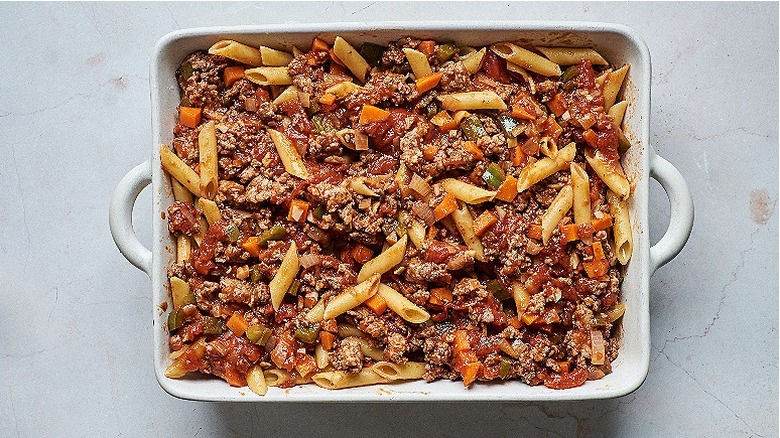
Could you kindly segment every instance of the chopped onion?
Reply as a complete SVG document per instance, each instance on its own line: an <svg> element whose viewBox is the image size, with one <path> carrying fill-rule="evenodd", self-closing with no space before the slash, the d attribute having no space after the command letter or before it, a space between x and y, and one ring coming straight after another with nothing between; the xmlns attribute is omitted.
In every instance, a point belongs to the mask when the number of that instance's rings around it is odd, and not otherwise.
<svg viewBox="0 0 780 438"><path fill-rule="evenodd" d="M307 269L313 266L320 264L321 260L320 255L316 254L305 254L299 257L299 262L301 266L305 269Z"/></svg>
<svg viewBox="0 0 780 438"><path fill-rule="evenodd" d="M300 92L300 91L296 94L298 95L298 99L302 106L306 108L309 108L310 104L310 96L308 93Z"/></svg>
<svg viewBox="0 0 780 438"><path fill-rule="evenodd" d="M418 174L414 173L409 184L409 187L420 196L421 199L426 200L431 196L432 192L432 187L422 178Z"/></svg>
<svg viewBox="0 0 780 438"><path fill-rule="evenodd" d="M424 222L428 226L432 226L435 222L434 213L432 209L426 204L422 202L416 202L412 207L412 212Z"/></svg>
<svg viewBox="0 0 780 438"><path fill-rule="evenodd" d="M594 365L603 365L605 362L605 345L602 333L596 330L592 330L590 333L591 337L591 363Z"/></svg>
<svg viewBox="0 0 780 438"><path fill-rule="evenodd" d="M253 112L257 111L257 102L256 98L247 98L244 103L245 110Z"/></svg>

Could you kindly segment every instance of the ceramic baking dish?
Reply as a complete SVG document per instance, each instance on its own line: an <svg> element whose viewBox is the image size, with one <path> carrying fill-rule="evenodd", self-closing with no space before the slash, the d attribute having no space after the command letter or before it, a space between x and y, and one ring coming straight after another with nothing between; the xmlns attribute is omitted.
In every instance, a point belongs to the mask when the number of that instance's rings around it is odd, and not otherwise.
<svg viewBox="0 0 780 438"><path fill-rule="evenodd" d="M647 45L630 29L620 25L600 23L522 21L473 22L400 22L218 27L181 30L168 34L159 41L152 56L150 75L153 138L150 144L151 158L130 171L119 183L110 207L110 227L118 249L131 263L149 275L152 282L154 358L155 373L162 388L175 397L195 400L234 401L461 401L494 400L542 401L595 399L622 396L639 388L648 373L650 346L648 290L650 277L657 269L677 255L687 240L693 223L693 204L684 179L674 167L655 153L649 142L651 63ZM518 381L479 383L466 390L461 383L442 380L431 383L421 381L330 391L311 385L287 389L271 388L265 397L259 397L245 388L235 388L216 378L168 379L162 374L169 362L165 315L157 306L168 300L166 268L174 257L174 243L161 216L172 200L169 180L161 170L158 149L161 143L170 144L180 97L174 73L186 54L207 48L218 40L233 39L255 46L264 45L278 48L307 47L315 35L331 41L337 34L356 44L368 41L383 44L407 35L425 39L449 40L468 45L480 45L507 40L525 45L586 46L595 48L613 65L630 64L624 95L629 104L625 119L625 133L633 144L624 158L623 165L633 186L633 195L630 203L634 237L634 254L626 271L621 293L627 308L622 326L622 345L611 375L573 389L553 390L543 386L531 387ZM648 185L651 177L657 180L667 192L671 205L669 229L656 245L650 247L648 224ZM151 183L153 192L153 242L151 252L137 240L131 222L133 205L139 192Z"/></svg>

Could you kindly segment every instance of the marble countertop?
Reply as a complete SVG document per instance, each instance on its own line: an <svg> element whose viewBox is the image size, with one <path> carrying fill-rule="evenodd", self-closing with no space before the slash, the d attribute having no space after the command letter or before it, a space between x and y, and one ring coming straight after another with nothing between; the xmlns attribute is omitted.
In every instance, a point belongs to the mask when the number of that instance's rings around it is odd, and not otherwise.
<svg viewBox="0 0 780 438"><path fill-rule="evenodd" d="M0 126L2 155L0 169L0 436L372 436L399 436L411 425L427 436L521 435L544 436L778 436L778 5L774 3L514 3L476 4L437 2L421 4L364 3L114 4L0 3ZM651 279L652 355L648 379L637 392L615 400L557 403L365 404L230 404L185 402L162 392L153 376L150 280L124 260L110 238L107 215L110 196L122 175L150 155L148 60L156 41L167 32L180 28L222 24L441 19L551 19L619 22L634 28L647 41L653 60L651 140L657 152L675 165L688 181L696 206L696 221L686 249ZM650 199L651 241L659 239L668 223L669 209L664 191L653 181ZM150 193L141 194L135 212L135 227L143 242L151 241Z"/></svg>

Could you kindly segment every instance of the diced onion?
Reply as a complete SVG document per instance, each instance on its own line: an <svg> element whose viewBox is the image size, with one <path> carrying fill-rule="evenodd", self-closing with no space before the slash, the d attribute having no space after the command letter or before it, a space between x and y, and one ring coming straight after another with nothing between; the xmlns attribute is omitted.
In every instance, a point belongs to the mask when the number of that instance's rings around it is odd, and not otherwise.
<svg viewBox="0 0 780 438"><path fill-rule="evenodd" d="M435 219L433 210L426 204L422 202L416 202L412 207L412 212L422 220L423 220L426 225L429 226L433 225L435 223Z"/></svg>
<svg viewBox="0 0 780 438"><path fill-rule="evenodd" d="M248 111L253 112L257 111L257 102L256 98L247 98L244 103L245 110Z"/></svg>
<svg viewBox="0 0 780 438"><path fill-rule="evenodd" d="M432 192L432 187L421 177L418 174L414 173L408 186L422 198L420 199L427 200L431 196Z"/></svg>
<svg viewBox="0 0 780 438"><path fill-rule="evenodd" d="M316 254L305 254L299 257L299 262L301 266L305 269L307 269L313 266L320 264L321 260L320 255Z"/></svg>

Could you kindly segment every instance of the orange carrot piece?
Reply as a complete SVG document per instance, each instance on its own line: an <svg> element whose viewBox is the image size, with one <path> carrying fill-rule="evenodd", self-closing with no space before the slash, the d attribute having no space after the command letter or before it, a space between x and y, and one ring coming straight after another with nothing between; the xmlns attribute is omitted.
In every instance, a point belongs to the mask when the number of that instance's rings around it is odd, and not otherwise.
<svg viewBox="0 0 780 438"><path fill-rule="evenodd" d="M541 225L537 224L531 224L528 230L528 237L535 239L542 239L543 230Z"/></svg>
<svg viewBox="0 0 780 438"><path fill-rule="evenodd" d="M237 336L242 336L247 328L248 324L240 314L234 313L228 320L226 324L229 329Z"/></svg>
<svg viewBox="0 0 780 438"><path fill-rule="evenodd" d="M333 347L334 343L337 337L332 333L322 330L319 334L319 341L323 348L327 351L331 351Z"/></svg>
<svg viewBox="0 0 780 438"><path fill-rule="evenodd" d="M318 37L315 37L312 42L311 49L310 51L314 52L325 51L329 51L330 47L328 43Z"/></svg>
<svg viewBox="0 0 780 438"><path fill-rule="evenodd" d="M336 100L336 96L332 94L328 93L326 93L319 98L319 102L325 105L333 105Z"/></svg>
<svg viewBox="0 0 780 438"><path fill-rule="evenodd" d="M309 203L305 201L297 199L293 199L291 202L290 208L288 212L287 220L302 223L306 218L308 213L309 207Z"/></svg>
<svg viewBox="0 0 780 438"><path fill-rule="evenodd" d="M560 117L567 109L566 104L561 93L557 93L547 104L548 108L552 111L555 116Z"/></svg>
<svg viewBox="0 0 780 438"><path fill-rule="evenodd" d="M467 151L472 154L473 157L477 160L481 160L484 156L483 152L479 148L475 142L471 141L465 141L463 144L463 148Z"/></svg>
<svg viewBox="0 0 780 438"><path fill-rule="evenodd" d="M498 218L492 213L488 210L486 210L473 221L473 225L474 231L477 236L481 236L483 234L492 226L497 222Z"/></svg>
<svg viewBox="0 0 780 438"><path fill-rule="evenodd" d="M481 365L479 362L472 362L463 366L461 370L461 374L463 378L463 384L467 387L476 380L477 375L480 369Z"/></svg>
<svg viewBox="0 0 780 438"><path fill-rule="evenodd" d="M433 54L435 49L435 44L437 43L433 40L426 40L419 43L418 48L419 51L429 56Z"/></svg>
<svg viewBox="0 0 780 438"><path fill-rule="evenodd" d="M246 239L241 245L243 249L250 253L251 256L258 257L259 255L259 239L257 236L253 236Z"/></svg>
<svg viewBox="0 0 780 438"><path fill-rule="evenodd" d="M447 193L439 204L434 210L434 219L438 221L449 215L454 212L458 208L457 204L456 199L451 193Z"/></svg>
<svg viewBox="0 0 780 438"><path fill-rule="evenodd" d="M424 159L428 161L432 161L439 149L440 148L436 145L432 143L428 144L423 145L423 155Z"/></svg>
<svg viewBox="0 0 780 438"><path fill-rule="evenodd" d="M179 109L179 123L182 125L187 126L191 128L197 128L201 120L201 108L185 107L181 106Z"/></svg>
<svg viewBox="0 0 780 438"><path fill-rule="evenodd" d="M587 143L591 146L595 147L597 145L598 139L598 138L596 134L592 129L587 129L589 130L584 131L582 135L583 139L585 139Z"/></svg>
<svg viewBox="0 0 780 438"><path fill-rule="evenodd" d="M390 112L374 106L370 105L363 105L360 115L359 120L359 124L366 124L385 120L390 116Z"/></svg>
<svg viewBox="0 0 780 438"><path fill-rule="evenodd" d="M515 166L521 166L526 163L527 156L521 147L517 146L513 150L511 158L512 164Z"/></svg>
<svg viewBox="0 0 780 438"><path fill-rule="evenodd" d="M613 218L609 215L605 215L601 218L594 218L591 222L594 231L598 231L606 229L612 226Z"/></svg>
<svg viewBox="0 0 780 438"><path fill-rule="evenodd" d="M499 187L495 196L495 198L506 202L512 202L518 192L517 186L518 180L514 176L508 175L505 179L503 183Z"/></svg>
<svg viewBox="0 0 780 438"><path fill-rule="evenodd" d="M377 293L363 303L372 310L378 315L383 314L387 309L387 303L381 295Z"/></svg>
<svg viewBox="0 0 780 438"><path fill-rule="evenodd" d="M523 324L517 316L515 316L508 319L508 324L513 327L517 329L521 328Z"/></svg>
<svg viewBox="0 0 780 438"><path fill-rule="evenodd" d="M225 84L229 87L235 83L235 82L244 77L244 68L240 66L231 66L233 67L228 67L224 69L223 76Z"/></svg>
<svg viewBox="0 0 780 438"><path fill-rule="evenodd" d="M423 93L436 87L442 78L443 72L438 72L424 77L416 80L416 86L419 93Z"/></svg>
<svg viewBox="0 0 780 438"><path fill-rule="evenodd" d="M520 319L522 323L526 325L530 325L534 324L538 317L535 315L525 312L521 317Z"/></svg>
<svg viewBox="0 0 780 438"><path fill-rule="evenodd" d="M583 262L583 266L589 278L600 277L606 275L609 265L607 261L603 259L599 260L595 260L590 262Z"/></svg>
<svg viewBox="0 0 780 438"><path fill-rule="evenodd" d="M514 104L512 108L511 116L515 118L526 120L536 120L536 114L527 110L525 107L519 104Z"/></svg>
<svg viewBox="0 0 780 438"><path fill-rule="evenodd" d="M578 226L575 224L569 224L560 227L563 238L563 242L566 243L577 240L578 238Z"/></svg>
<svg viewBox="0 0 780 438"><path fill-rule="evenodd" d="M604 260L606 259L603 247L601 243L599 242L594 242L592 245L593 255L595 260Z"/></svg>
<svg viewBox="0 0 780 438"><path fill-rule="evenodd" d="M450 302L454 299L452 293L449 289L443 288L435 288L431 290L431 299L435 298L439 301L438 304L441 304L445 302ZM428 300L432 302L432 300Z"/></svg>
<svg viewBox="0 0 780 438"><path fill-rule="evenodd" d="M364 264L370 260L373 256L373 251L366 246L358 243L351 249L351 255L353 259L359 263Z"/></svg>

